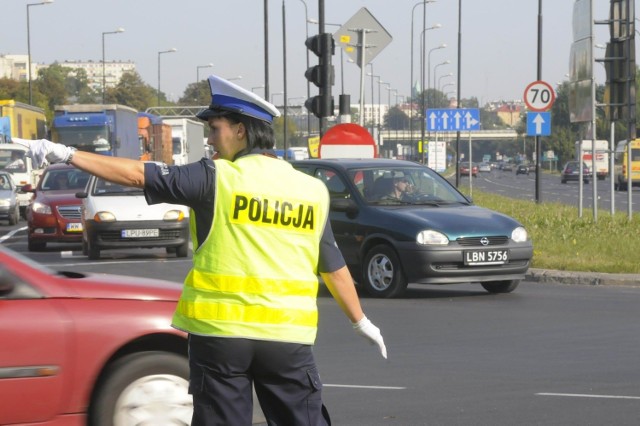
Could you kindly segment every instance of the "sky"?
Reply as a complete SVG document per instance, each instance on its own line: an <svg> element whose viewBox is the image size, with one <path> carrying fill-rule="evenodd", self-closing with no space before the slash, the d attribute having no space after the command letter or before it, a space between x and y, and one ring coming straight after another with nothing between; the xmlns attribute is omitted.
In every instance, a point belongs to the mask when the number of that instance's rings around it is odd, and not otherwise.
<svg viewBox="0 0 640 426"><path fill-rule="evenodd" d="M156 89L158 85L158 60L160 56L160 89L176 102L188 84L213 73L225 78L239 78L233 82L262 95L265 81L265 56L269 57L269 85L271 101L282 105L284 96L283 59L286 45L287 100L289 105L302 104L307 93L305 38L318 32L316 23L305 24L305 4L307 19L318 20L318 0L268 0L268 56L264 48L264 0L55 0L50 4L29 7L31 56L33 62L48 64L68 60L102 60L102 33L123 27L124 33L105 35L105 60L133 61L143 80ZM554 86L567 78L572 32L573 0L462 0L461 25L458 25L458 0L439 0L426 4L426 29L440 23L440 28L425 31L431 81L441 86L458 81L458 37L460 33L460 91L463 98L476 97L482 105L490 101L522 99L526 86L537 79L538 5L542 1L542 66L541 79ZM378 102L377 80L390 84L391 91L382 90L382 103L395 102L394 95L409 95L411 87L411 63L413 55L414 80L420 79L419 51L424 9L419 0L324 0L324 9L327 32L334 32L364 6L391 36L392 40L373 60L365 71L379 76L374 85L374 102ZM39 0L2 0L3 29L0 38L0 54L27 54L27 6ZM335 97L341 92L341 75L344 75L344 92L350 94L352 104L360 100L360 68L344 55L342 73L339 48L333 59L336 75ZM601 21L608 18L609 0L593 0L594 18ZM595 25L595 42L605 44L608 40L607 26ZM366 77L364 86L367 103L371 93L371 77ZM596 65L596 81L604 84L605 77L600 66ZM158 54L173 48L178 49L175 53ZM444 91L458 90L450 84ZM312 53L310 60L312 66L317 60ZM430 50L445 43L447 48ZM317 94L317 89L312 85L311 95ZM283 26L283 7L286 18ZM210 64L214 67L197 68Z"/></svg>

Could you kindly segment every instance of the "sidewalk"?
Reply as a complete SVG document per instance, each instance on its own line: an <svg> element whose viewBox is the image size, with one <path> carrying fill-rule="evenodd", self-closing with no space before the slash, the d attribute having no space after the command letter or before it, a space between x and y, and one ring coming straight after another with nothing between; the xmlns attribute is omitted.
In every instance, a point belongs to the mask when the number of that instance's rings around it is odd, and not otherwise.
<svg viewBox="0 0 640 426"><path fill-rule="evenodd" d="M619 286L640 287L640 275L636 274L619 274L588 272L578 272L540 269L530 268L526 274L525 280L543 283L568 284L585 285L600 285Z"/></svg>

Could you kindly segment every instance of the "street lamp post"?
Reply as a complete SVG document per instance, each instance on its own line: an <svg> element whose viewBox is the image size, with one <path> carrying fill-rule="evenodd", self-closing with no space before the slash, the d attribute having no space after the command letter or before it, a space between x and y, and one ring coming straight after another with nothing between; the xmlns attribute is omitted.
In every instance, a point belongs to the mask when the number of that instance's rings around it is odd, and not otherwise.
<svg viewBox="0 0 640 426"><path fill-rule="evenodd" d="M158 80L157 99L157 103L159 107L160 105L160 95L161 91L160 90L161 86L160 81L161 83L161 63L160 59L162 54L176 52L177 50L176 48L172 48L167 50L158 52Z"/></svg>
<svg viewBox="0 0 640 426"><path fill-rule="evenodd" d="M410 140L412 143L413 135L413 84L414 55L414 37L413 39L414 31L414 14L416 6L423 5L423 14L426 18L426 4L435 2L435 0L425 0L415 4L412 9L411 18L411 40L410 49L411 51L410 56L411 60L410 65L410 89L409 93L410 105L409 121L410 125ZM436 24L438 28L442 25ZM423 24L423 31L427 30L425 29Z"/></svg>
<svg viewBox="0 0 640 426"><path fill-rule="evenodd" d="M303 3L305 11L305 23L306 35L305 42L309 37L309 25L308 10L307 5L305 0L299 0ZM310 138L311 124L311 115L307 110L307 137ZM310 69L310 62L309 49L305 49L306 51L306 70ZM311 81L307 80L307 99L311 99L310 90L310 82Z"/></svg>
<svg viewBox="0 0 640 426"><path fill-rule="evenodd" d="M265 85L263 83L262 85L256 86L251 88L251 91L254 92L254 89L262 89L260 88L264 89Z"/></svg>
<svg viewBox="0 0 640 426"><path fill-rule="evenodd" d="M427 75L429 67L425 65L426 53L425 55L426 42L425 37L426 31L440 27L439 23L438 25L428 28L424 28L421 33L420 55L421 61L421 113L422 118L421 121L421 140L423 145L422 156L424 161L424 156L425 130L426 122L425 118L426 108L426 94L428 87L425 88L425 76L427 85L428 86L429 76ZM423 18L423 20L426 19L426 12ZM423 21L423 27L425 25ZM426 68L427 72L424 72Z"/></svg>
<svg viewBox="0 0 640 426"><path fill-rule="evenodd" d="M105 35L110 34L116 34L124 32L124 28L120 27L114 31L102 32L102 102L104 105L105 101L106 80L105 61Z"/></svg>
<svg viewBox="0 0 640 426"><path fill-rule="evenodd" d="M32 88L31 63L30 40L30 19L29 8L32 6L44 5L52 3L55 0L43 0L42 2L38 3L27 4L27 27L28 61L28 78L29 100L29 104L32 104Z"/></svg>
<svg viewBox="0 0 640 426"><path fill-rule="evenodd" d="M377 121L375 116L374 115L374 98L373 83L375 77L378 81L378 103L380 103L380 85L382 82L379 75L375 75L372 73L367 73L367 75L371 77L371 110L372 128L376 126L377 125ZM361 111L361 114L364 114L364 111ZM372 63L368 64L372 66Z"/></svg>
<svg viewBox="0 0 640 426"><path fill-rule="evenodd" d="M453 86L454 87L456 86L455 82L450 82L445 84L441 87L441 91L445 92L444 91L444 89L449 86Z"/></svg>
<svg viewBox="0 0 640 426"><path fill-rule="evenodd" d="M450 60L446 60L434 66L433 86L432 86L434 90L437 90L438 85L437 87L436 83L437 79L437 73L436 75L437 69L438 67L449 64L452 62Z"/></svg>
<svg viewBox="0 0 640 426"><path fill-rule="evenodd" d="M443 75L438 78L438 82L437 87L439 91L443 91L442 90L441 80L444 78L449 77L451 77L455 75L451 72L448 73Z"/></svg>
<svg viewBox="0 0 640 426"><path fill-rule="evenodd" d="M275 105L274 102L274 97L277 95L284 95L284 92L276 92L271 94L271 102L274 106ZM283 101L284 103L284 98Z"/></svg>
<svg viewBox="0 0 640 426"><path fill-rule="evenodd" d="M200 81L199 75L199 71L200 69L209 68L213 67L215 65L212 63L211 63L204 65L200 65L196 67L197 69L197 76L196 83L197 85Z"/></svg>
<svg viewBox="0 0 640 426"><path fill-rule="evenodd" d="M429 50L427 57L427 83L428 85L427 90L430 89L430 57L432 52L436 50L442 49L447 47L447 45L443 43Z"/></svg>

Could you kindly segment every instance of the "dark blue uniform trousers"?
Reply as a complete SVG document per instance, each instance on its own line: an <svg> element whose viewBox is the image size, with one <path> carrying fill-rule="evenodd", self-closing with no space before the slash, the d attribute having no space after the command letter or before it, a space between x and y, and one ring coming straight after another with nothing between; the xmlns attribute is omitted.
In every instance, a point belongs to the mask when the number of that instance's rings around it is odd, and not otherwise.
<svg viewBox="0 0 640 426"><path fill-rule="evenodd" d="M194 411L192 422L193 426L251 425L253 406L252 382L260 405L269 425L278 426L296 426L301 425L322 426L331 424L328 413L322 402L322 385L310 345L254 340L239 338L226 338L189 335L190 382L189 391L193 396Z"/></svg>

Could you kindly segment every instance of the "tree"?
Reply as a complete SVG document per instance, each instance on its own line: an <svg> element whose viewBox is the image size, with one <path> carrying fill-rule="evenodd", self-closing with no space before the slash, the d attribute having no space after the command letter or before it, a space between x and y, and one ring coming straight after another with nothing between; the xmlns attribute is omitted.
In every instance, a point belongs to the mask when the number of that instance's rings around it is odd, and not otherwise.
<svg viewBox="0 0 640 426"><path fill-rule="evenodd" d="M44 106L51 114L54 109L55 105L62 105L67 104L70 97L67 81L70 72L74 72L73 69L62 66L57 62L45 68L40 69L36 80L32 82L33 95L36 105L42 106L41 102L47 104Z"/></svg>
<svg viewBox="0 0 640 426"><path fill-rule="evenodd" d="M24 90L21 86L25 86L27 83L22 83L16 80L8 78L0 78L0 99L13 99L18 101L25 102L21 95Z"/></svg>
<svg viewBox="0 0 640 426"><path fill-rule="evenodd" d="M115 87L111 88L106 91L105 101L108 103L115 103L128 106L139 111L144 111L149 107L155 105L157 101L156 90L143 82L140 76L136 71L125 73Z"/></svg>
<svg viewBox="0 0 640 426"><path fill-rule="evenodd" d="M409 127L409 117L397 106L393 106L385 116L384 120L385 128L393 130L398 130L405 129Z"/></svg>
<svg viewBox="0 0 640 426"><path fill-rule="evenodd" d="M211 93L209 85L207 80L203 80L196 83L192 83L188 85L184 92L183 96L179 99L178 103L181 105L185 105L202 106L209 105L211 101Z"/></svg>
<svg viewBox="0 0 640 426"><path fill-rule="evenodd" d="M279 150L284 148L284 134L283 130L284 126L284 117L282 115L274 119L273 124L273 128L276 139L276 146ZM302 146L300 138L296 136L298 131L295 122L290 118L288 118L287 123L287 143L288 147L297 146Z"/></svg>
<svg viewBox="0 0 640 426"><path fill-rule="evenodd" d="M66 76L64 80L66 90L69 98L74 99L79 103L92 103L97 102L97 99L100 98L100 94L98 93L89 86L89 82L87 74L84 69L74 69L74 70L67 68Z"/></svg>

